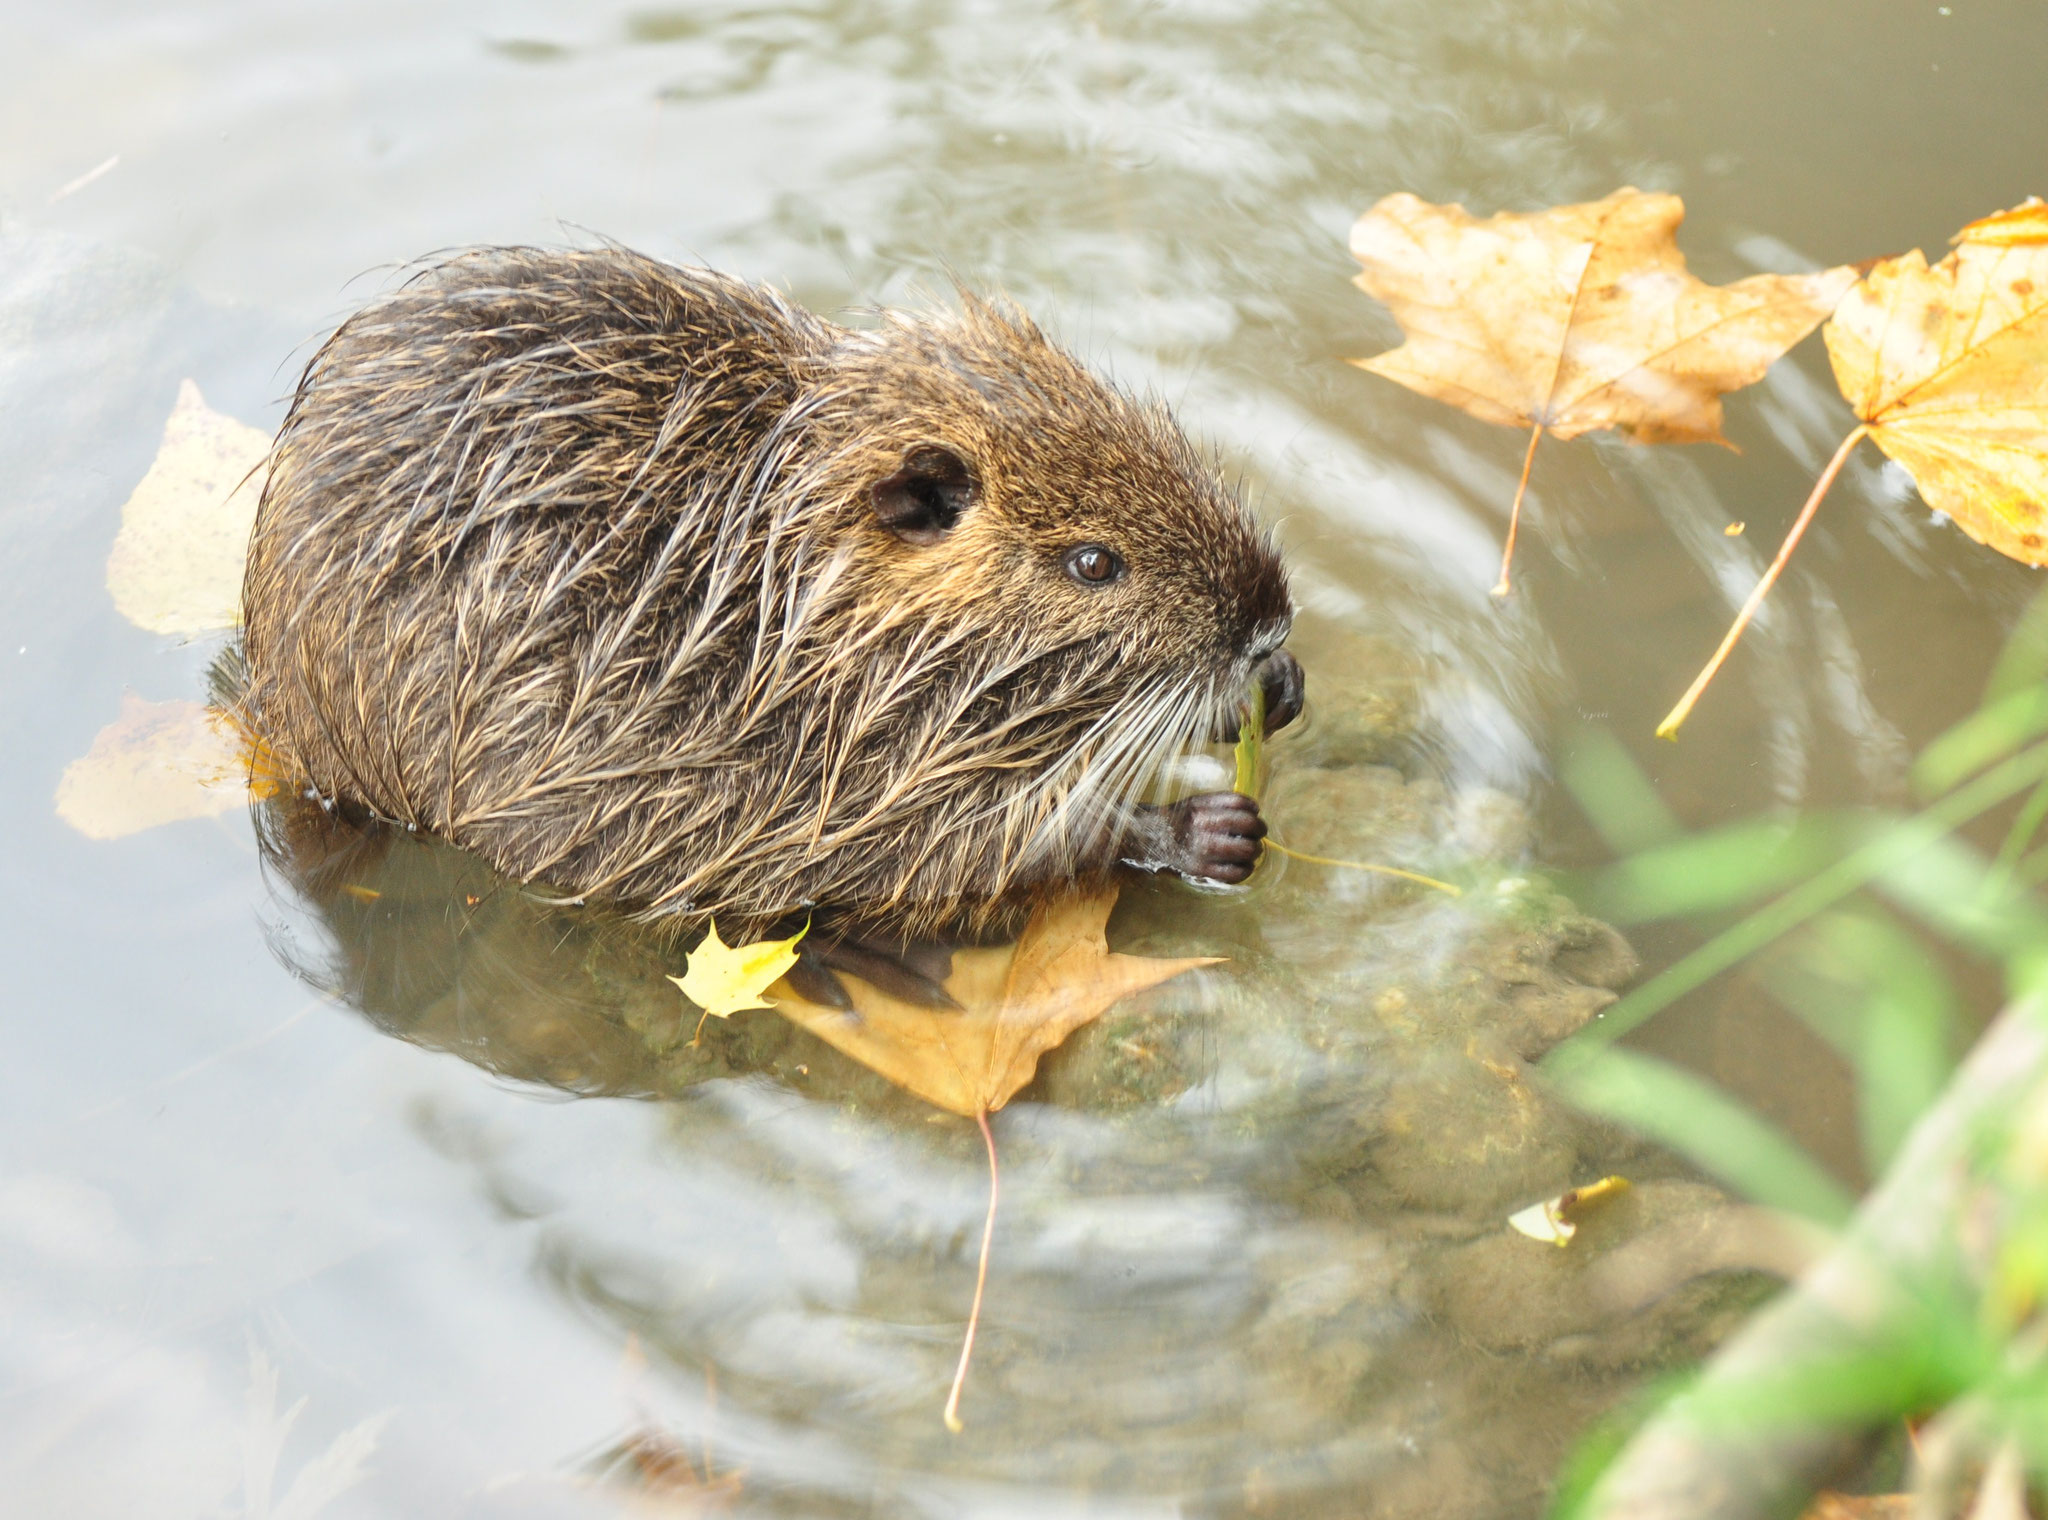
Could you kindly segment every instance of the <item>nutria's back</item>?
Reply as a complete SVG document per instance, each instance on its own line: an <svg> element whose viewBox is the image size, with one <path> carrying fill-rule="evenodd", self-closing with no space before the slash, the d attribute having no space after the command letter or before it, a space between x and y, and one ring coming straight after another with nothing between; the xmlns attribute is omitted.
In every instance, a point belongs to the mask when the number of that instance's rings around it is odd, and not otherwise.
<svg viewBox="0 0 2048 1520"><path fill-rule="evenodd" d="M664 913L704 911L761 921L809 904L843 905L917 929L973 918L1049 886L1107 872L1118 858L1134 799L1163 758L1214 730L1287 630L1291 606L1276 554L1166 416L1098 383L1015 312L970 299L960 316L890 316L872 333L840 329L759 286L625 252L504 249L465 254L431 270L347 322L309 364L275 448L244 584L252 720L310 787L479 850L504 872Z"/></svg>

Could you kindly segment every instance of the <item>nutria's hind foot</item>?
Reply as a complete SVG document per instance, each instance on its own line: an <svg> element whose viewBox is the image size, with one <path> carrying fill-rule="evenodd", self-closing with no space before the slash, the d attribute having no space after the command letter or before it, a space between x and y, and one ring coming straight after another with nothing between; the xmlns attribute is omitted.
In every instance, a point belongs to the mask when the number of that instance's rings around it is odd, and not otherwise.
<svg viewBox="0 0 2048 1520"><path fill-rule="evenodd" d="M1189 879L1234 884L1247 880L1259 857L1267 829L1254 799L1232 791L1193 795L1165 807L1139 807L1122 858L1125 864L1152 871L1170 870Z"/></svg>
<svg viewBox="0 0 2048 1520"><path fill-rule="evenodd" d="M961 1011L961 1005L944 989L943 982L951 971L951 948L940 944L845 932L819 936L800 949L798 961L786 975L793 988L807 1001L849 1012L855 1011L839 975L851 975L899 1001L943 1011Z"/></svg>
<svg viewBox="0 0 2048 1520"><path fill-rule="evenodd" d="M848 1013L854 1012L852 1001L838 977L824 965L818 952L808 949L799 950L797 961L784 973L784 979L792 990L806 1002Z"/></svg>

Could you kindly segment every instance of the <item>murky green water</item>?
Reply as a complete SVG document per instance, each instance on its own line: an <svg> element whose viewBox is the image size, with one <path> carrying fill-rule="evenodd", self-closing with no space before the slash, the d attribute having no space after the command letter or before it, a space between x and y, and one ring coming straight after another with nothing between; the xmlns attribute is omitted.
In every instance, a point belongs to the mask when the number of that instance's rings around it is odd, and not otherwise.
<svg viewBox="0 0 2048 1520"><path fill-rule="evenodd" d="M1515 602L1485 596L1522 443L1344 366L1395 331L1347 282L1349 220L1394 188L1490 210L1585 198L1627 181L1687 196L1686 251L1707 279L1938 245L1961 222L2048 187L2047 14L2037 4L1270 3L789 5L15 4L0 7L0 956L0 1485L9 1513L76 1516L309 1514L354 1445L375 1450L323 1516L616 1514L624 1494L587 1476L624 1442L664 1440L737 1482L699 1496L756 1515L1532 1515L1571 1436L1651 1367L1706 1344L1755 1288L1654 1249L1632 1292L1593 1294L1548 1250L1500 1231L1505 1210L1618 1165L1647 1184L1607 1228L1656 1248L1717 1204L1669 1165L1548 1105L1520 1063L1599 1005L1626 952L1537 884L1537 867L1598 858L1551 778L1589 724L1612 729L1696 825L1773 805L1892 799L1908 752L1965 710L2034 575L1967 544L1867 453L1852 465L1794 574L1678 747L1649 741L1848 421L1811 343L1730 408L1737 453L1578 443L1545 449ZM816 308L914 300L949 277L1009 290L1092 359L1164 394L1243 471L1296 564L1312 719L1275 746L1271 816L1297 848L1471 872L1479 901L1454 904L1288 863L1239 901L1150 887L1119 912L1127 947L1233 956L1094 1029L996 1122L1007 1170L983 1344L957 1439L937 1421L972 1283L986 1179L978 1139L760 1014L688 1048L653 950L600 921L535 908L432 845L344 840L239 814L93 843L55 819L52 788L123 697L199 697L218 645L160 641L123 623L103 590L104 554L184 375L223 410L270 427L304 348L397 262L448 244L579 237L578 228L784 284ZM1668 1014L1649 1038L1727 1081L1845 1167L1852 1148L1830 1059L1741 984Z"/></svg>

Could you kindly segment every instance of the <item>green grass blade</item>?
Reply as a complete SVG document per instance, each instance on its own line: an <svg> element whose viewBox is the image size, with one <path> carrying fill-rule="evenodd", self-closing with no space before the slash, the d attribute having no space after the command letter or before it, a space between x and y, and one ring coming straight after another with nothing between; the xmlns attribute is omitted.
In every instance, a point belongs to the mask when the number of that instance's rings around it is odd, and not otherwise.
<svg viewBox="0 0 2048 1520"><path fill-rule="evenodd" d="M1780 1131L1706 1081L1668 1063L1633 1051L1609 1049L1558 1078L1558 1086L1573 1103L1659 1142L1756 1201L1832 1226L1847 1220L1854 1206L1848 1190Z"/></svg>
<svg viewBox="0 0 2048 1520"><path fill-rule="evenodd" d="M1624 996L1592 1024L1570 1037L1544 1058L1543 1067L1556 1076L1585 1061L1669 1005L1890 870L1904 864L1950 830L2048 776L2048 746L2036 746L1999 764L1922 812L1883 829L1873 839L1742 920Z"/></svg>
<svg viewBox="0 0 2048 1520"><path fill-rule="evenodd" d="M1652 781L1621 742L1606 728L1586 727L1572 735L1561 762L1560 779L1607 845L1618 853L1629 853L1661 844L1682 834L1681 824L1658 794Z"/></svg>

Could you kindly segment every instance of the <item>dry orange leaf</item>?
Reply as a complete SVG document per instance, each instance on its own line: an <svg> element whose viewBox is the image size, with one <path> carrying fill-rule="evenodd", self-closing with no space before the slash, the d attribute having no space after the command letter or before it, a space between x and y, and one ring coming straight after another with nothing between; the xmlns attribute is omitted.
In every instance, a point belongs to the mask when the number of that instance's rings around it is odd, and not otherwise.
<svg viewBox="0 0 2048 1520"><path fill-rule="evenodd" d="M2024 564L2048 564L2048 208L2037 201L1974 223L1957 235L1955 251L1930 268L1919 250L1878 264L1835 314L1824 333L1837 381L1873 441L1911 474L1923 497L1976 540Z"/></svg>
<svg viewBox="0 0 2048 1520"><path fill-rule="evenodd" d="M2014 208L1982 218L1968 225L1951 240L1952 244L1967 241L1975 244L2013 246L2048 244L2048 203L2033 195Z"/></svg>
<svg viewBox="0 0 2048 1520"><path fill-rule="evenodd" d="M1865 282L1841 301L1824 334L1838 385L1859 419L1822 474L1772 563L1740 611L1716 654L1657 730L1661 736L1673 736L1760 606L1857 442L1867 436L1910 473L1924 498L1977 541L2025 564L2048 565L2048 206L2032 200L1969 225L1956 235L1954 251L1931 268L1919 250L1874 264Z"/></svg>
<svg viewBox="0 0 2048 1520"><path fill-rule="evenodd" d="M781 1012L834 1047L938 1107L976 1120L990 1160L990 1190L974 1294L962 1349L942 1418L954 1433L963 1429L958 1411L978 1326L999 1195L998 1157L987 1118L1031 1080L1040 1057L1122 998L1218 958L1155 959L1108 952L1105 928L1118 894L1113 886L1097 893L1061 898L1036 910L1014 946L956 951L944 987L961 1006L959 1011L939 1011L902 1002L850 977L843 982L856 1009L852 1014L797 998L784 980L771 988Z"/></svg>
<svg viewBox="0 0 2048 1520"><path fill-rule="evenodd" d="M98 732L87 754L67 767L58 784L54 804L59 816L89 838L113 839L166 823L221 814L246 805L251 789L250 750L244 738L217 710L189 701L151 702L125 692L119 717ZM266 796L267 781L259 775L255 790Z"/></svg>
<svg viewBox="0 0 2048 1520"><path fill-rule="evenodd" d="M1674 240L1684 209L1679 197L1624 188L1597 202L1475 219L1460 206L1437 206L1405 193L1388 196L1358 219L1351 232L1350 249L1363 267L1355 283L1391 307L1407 341L1387 354L1351 362L1490 422L1532 428L1495 594L1506 595L1516 529L1536 444L1546 431L1565 438L1608 427L1645 442L1723 441L1721 394L1758 380L1773 361L1826 317L1856 277L1848 267L1795 276L1760 275L1717 288L1692 277Z"/></svg>
<svg viewBox="0 0 2048 1520"><path fill-rule="evenodd" d="M744 1471L714 1471L708 1449L699 1455L690 1453L672 1435L652 1426L636 1430L610 1448L599 1460L604 1482L629 1490L625 1514L637 1516L705 1516L725 1512L743 1495Z"/></svg>
<svg viewBox="0 0 2048 1520"><path fill-rule="evenodd" d="M934 1105L966 1118L997 1111L1032 1078L1040 1057L1123 998L1216 958L1155 959L1108 952L1104 930L1117 895L1114 887L1096 894L1062 899L1035 912L1015 946L956 951L945 988L961 1005L961 1011L939 1011L899 1001L855 979L844 979L856 1012L848 1013L801 1000L782 982L771 989L779 1011L839 1050Z"/></svg>

